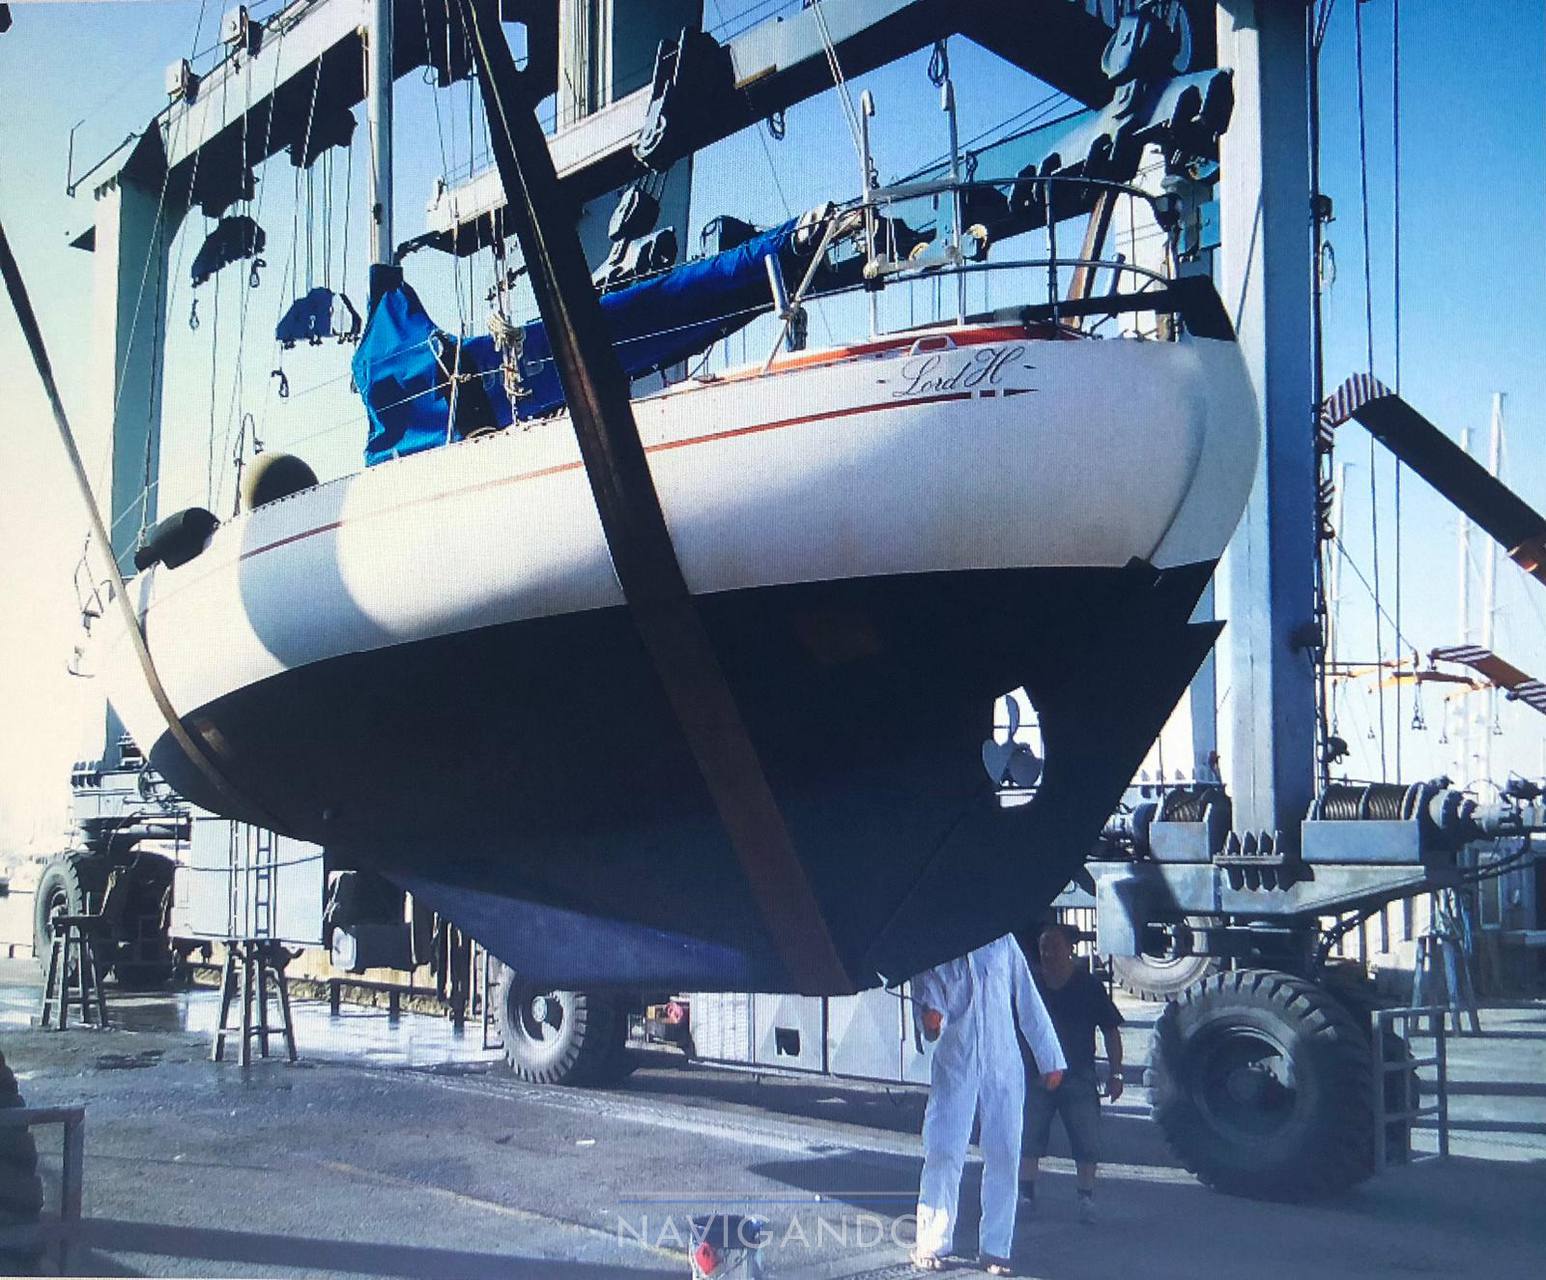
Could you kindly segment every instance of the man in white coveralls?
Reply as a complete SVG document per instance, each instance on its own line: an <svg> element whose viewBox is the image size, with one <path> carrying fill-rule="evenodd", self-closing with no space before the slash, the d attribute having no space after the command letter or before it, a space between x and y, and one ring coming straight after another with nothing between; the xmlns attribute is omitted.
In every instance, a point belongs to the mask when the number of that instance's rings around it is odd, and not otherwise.
<svg viewBox="0 0 1546 1280"><path fill-rule="evenodd" d="M974 1118L980 1117L979 1143L983 1158L979 1260L993 1275L1008 1275L1018 1196L1018 1176L1025 1091L1024 1069L1016 1035L1016 1024L1043 1070L1046 1088L1056 1089L1067 1063L1022 951L1013 938L1006 935L964 956L926 971L912 980L914 1015L925 1039L938 1042L932 1059L931 1086L923 1124L924 1160L917 1213L917 1234L911 1262L923 1270L939 1270L952 1250L961 1178Z"/></svg>

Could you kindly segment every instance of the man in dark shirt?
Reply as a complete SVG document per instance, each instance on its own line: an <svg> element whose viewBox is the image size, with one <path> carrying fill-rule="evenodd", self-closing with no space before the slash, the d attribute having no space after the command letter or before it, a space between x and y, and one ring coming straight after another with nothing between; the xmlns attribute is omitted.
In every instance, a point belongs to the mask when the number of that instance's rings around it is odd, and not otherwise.
<svg viewBox="0 0 1546 1280"><path fill-rule="evenodd" d="M1122 1045L1119 1027L1124 1020L1102 984L1073 955L1078 933L1068 925L1052 924L1043 928L1036 947L1040 963L1032 972L1056 1031L1068 1064L1061 1087L1052 1092L1044 1088L1033 1064L1026 1097L1026 1126L1021 1172L1022 1197L1033 1205L1040 1157L1046 1154L1053 1116L1061 1115L1076 1163L1080 1221L1094 1222L1093 1196L1099 1155L1100 1085L1095 1064L1095 1031L1101 1030L1109 1066L1105 1095L1113 1102L1122 1095Z"/></svg>

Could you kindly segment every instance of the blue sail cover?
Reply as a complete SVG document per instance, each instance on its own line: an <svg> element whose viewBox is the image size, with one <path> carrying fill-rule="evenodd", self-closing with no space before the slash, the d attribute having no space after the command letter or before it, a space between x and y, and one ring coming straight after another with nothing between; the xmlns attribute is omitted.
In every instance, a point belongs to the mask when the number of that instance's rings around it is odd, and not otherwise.
<svg viewBox="0 0 1546 1280"><path fill-rule="evenodd" d="M364 458L369 465L432 448L484 426L499 427L552 412L563 405L564 397L542 321L525 324L519 364L523 393L513 407L504 386L500 354L488 335L461 342L434 324L412 288L405 284L385 292L372 312L351 366L370 423ZM773 255L787 271L798 257L793 246L795 219L734 247L604 295L600 300L620 361L629 377L642 376L694 356L771 308L772 300L764 260ZM451 423L452 371L462 378L456 396L455 423Z"/></svg>

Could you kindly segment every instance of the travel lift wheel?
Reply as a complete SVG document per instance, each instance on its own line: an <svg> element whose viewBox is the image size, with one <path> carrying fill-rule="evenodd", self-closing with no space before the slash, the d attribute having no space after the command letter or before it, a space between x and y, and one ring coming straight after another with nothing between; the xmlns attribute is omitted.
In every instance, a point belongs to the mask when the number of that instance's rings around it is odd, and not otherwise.
<svg viewBox="0 0 1546 1280"><path fill-rule="evenodd" d="M1373 1164L1370 1036L1330 992L1302 979L1274 971L1244 970L1215 975L1168 1004L1155 1026L1153 1115L1183 1165L1207 1185L1223 1192L1273 1200L1298 1200L1336 1194L1371 1175Z"/></svg>
<svg viewBox="0 0 1546 1280"><path fill-rule="evenodd" d="M162 904L173 877L174 863L159 854L142 853L120 873L134 876L122 920L122 930L128 937L117 946L102 950L97 960L104 975L111 973L121 987L143 989L163 985L175 972L175 959L165 933ZM101 853L69 852L49 862L40 878L34 902L34 958L46 969L51 947L53 917L64 914L83 914L100 909L114 865Z"/></svg>
<svg viewBox="0 0 1546 1280"><path fill-rule="evenodd" d="M1111 961L1114 980L1121 989L1143 1000L1156 1003L1173 1000L1194 984L1218 972L1219 962L1215 957L1195 955L1171 957L1143 956L1112 956Z"/></svg>
<svg viewBox="0 0 1546 1280"><path fill-rule="evenodd" d="M1149 1002L1160 1002L1174 999L1192 985L1220 971L1222 964L1217 958L1205 955L1187 955L1167 956L1144 954L1136 956L1111 956L1113 977L1117 985L1130 994ZM1200 917L1188 917L1185 923L1190 926L1203 924Z"/></svg>
<svg viewBox="0 0 1546 1280"><path fill-rule="evenodd" d="M508 1063L518 1077L529 1082L571 1085L603 1085L620 1081L632 1071L636 1061L628 1047L628 1008L616 998L586 992L546 991L521 980L509 966L501 965L490 997Z"/></svg>
<svg viewBox="0 0 1546 1280"><path fill-rule="evenodd" d="M99 855L71 852L51 860L46 866L39 880L34 897L34 958L46 972L52 944L52 921L56 916L82 914L100 904L109 871L107 859Z"/></svg>
<svg viewBox="0 0 1546 1280"><path fill-rule="evenodd" d="M39 1222L44 1196L38 1171L38 1158L33 1136L28 1128L0 1128L0 1228ZM0 1246L0 1273L11 1275L34 1275L42 1252L40 1246ZM0 1054L0 1108L23 1106L14 1075Z"/></svg>

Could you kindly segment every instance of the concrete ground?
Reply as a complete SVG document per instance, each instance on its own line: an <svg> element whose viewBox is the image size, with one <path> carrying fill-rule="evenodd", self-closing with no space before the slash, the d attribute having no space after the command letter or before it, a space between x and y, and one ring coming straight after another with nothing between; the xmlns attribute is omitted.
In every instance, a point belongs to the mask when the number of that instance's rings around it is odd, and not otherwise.
<svg viewBox="0 0 1546 1280"><path fill-rule="evenodd" d="M246 1069L207 1060L214 992L114 997L119 1028L46 1033L29 1027L39 984L30 962L0 962L0 1043L30 1103L86 1106L85 1239L72 1270L101 1275L487 1277L686 1277L685 1219L708 1210L743 1210L770 1221L767 1275L792 1280L888 1280L915 1275L904 1259L919 1168L920 1094L815 1080L761 1077L689 1066L673 1054L652 1055L625 1089L585 1092L520 1085L493 1054L432 1018L347 1010L335 1021L321 1004L297 1007L300 1064L271 1060ZM1451 1040L1453 1157L1390 1171L1332 1205L1290 1206L1255 1203L1208 1192L1170 1162L1138 1087L1108 1112L1106 1134L1113 1163L1104 1171L1096 1227L1076 1223L1071 1164L1050 1160L1035 1216L1019 1226L1016 1255L1025 1275L1071 1280L1127 1274L1154 1277L1514 1276L1538 1273L1546 1236L1546 1004L1485 1012L1483 1038ZM1129 1003L1126 1041L1132 1079L1141 1078L1153 1009ZM57 1194L58 1131L37 1131L51 1196ZM962 1197L966 1225L976 1214L975 1164ZM968 1224L956 1243L969 1256L976 1243Z"/></svg>

